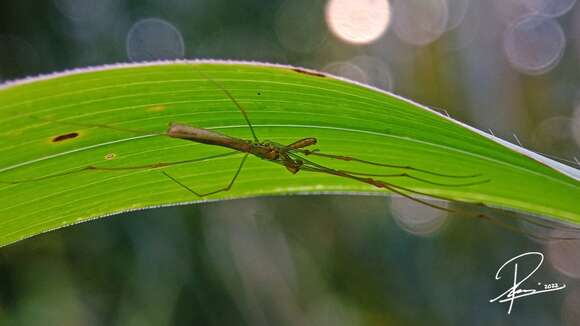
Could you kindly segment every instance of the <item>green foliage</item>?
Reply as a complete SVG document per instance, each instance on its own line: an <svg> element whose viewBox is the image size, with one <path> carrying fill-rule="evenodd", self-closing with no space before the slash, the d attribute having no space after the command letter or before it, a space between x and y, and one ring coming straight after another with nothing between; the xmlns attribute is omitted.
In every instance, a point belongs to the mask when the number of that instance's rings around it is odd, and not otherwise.
<svg viewBox="0 0 580 326"><path fill-rule="evenodd" d="M418 191L459 201L472 202L548 216L565 221L580 223L580 182L551 168L503 146L450 120L403 99L339 79L310 74L284 67L226 63L168 63L164 64L120 66L66 74L8 85L0 89L0 183L0 232L0 246L49 230L124 211L189 202L264 195L330 192L368 193L386 191L367 184L331 175L303 172L293 175L282 166L251 156L232 190L203 198L197 198L164 176L162 170L198 191L205 192L220 188L228 183L239 165L242 154L233 155L165 168L74 172L91 165L104 168L132 166L194 159L226 153L228 149L160 136L173 121L218 131L236 137L251 139L251 134L242 116L232 102L206 75L228 89L246 110L260 140L290 143L303 137L317 137L320 152L352 156L381 163L403 165L451 175L480 175L467 181L490 181L482 184L463 187L440 186L402 177L382 180ZM321 158L308 157L325 166L368 173L399 173L403 170ZM467 182L462 178L450 178L410 171L414 175L437 183L452 184ZM101 124L119 129L97 127L81 124ZM48 178L44 177L69 172L74 173ZM32 180L16 184L8 183L16 180Z"/></svg>

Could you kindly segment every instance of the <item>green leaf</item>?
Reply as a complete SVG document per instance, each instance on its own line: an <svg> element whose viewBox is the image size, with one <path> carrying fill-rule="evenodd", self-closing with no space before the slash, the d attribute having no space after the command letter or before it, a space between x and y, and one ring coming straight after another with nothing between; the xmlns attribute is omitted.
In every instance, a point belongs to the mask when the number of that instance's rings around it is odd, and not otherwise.
<svg viewBox="0 0 580 326"><path fill-rule="evenodd" d="M157 169L132 169L111 171L81 170L89 166L112 168L197 159L228 153L229 149L157 135L166 131L168 124L173 121L209 129L240 138L251 139L251 133L240 112L218 86L222 84L245 109L259 138L285 144L307 137L316 137L320 152L351 156L380 163L402 165L449 175L479 175L469 178L451 178L415 171L408 172L427 181L446 184L487 181L476 185L455 187L437 185L404 177L379 178L394 185L463 202L472 202L552 217L557 220L580 223L580 190L577 171L567 167L564 174L549 161L542 163L505 146L486 135L402 98L340 79L288 67L237 63L191 63L181 62L109 67L66 73L4 85L0 92L0 246L56 228L125 211L180 203L264 195L331 192L366 193L387 191L365 183L333 175L303 171L293 175L281 165L251 156L231 190L202 198L196 197L165 176L162 170L198 192L208 192L224 186L231 180L243 155L239 154ZM401 173L405 170L311 156L307 158L328 167L368 173ZM9 182L29 180L15 185Z"/></svg>

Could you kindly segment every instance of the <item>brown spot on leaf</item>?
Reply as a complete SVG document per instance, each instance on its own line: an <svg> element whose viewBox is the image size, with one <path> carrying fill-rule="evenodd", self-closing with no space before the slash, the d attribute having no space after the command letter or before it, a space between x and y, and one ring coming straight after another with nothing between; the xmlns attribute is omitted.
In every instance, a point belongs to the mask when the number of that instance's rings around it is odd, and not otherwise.
<svg viewBox="0 0 580 326"><path fill-rule="evenodd" d="M69 133L56 136L52 139L52 142L61 142L66 140L73 139L79 136L79 133L75 132L71 132L73 133Z"/></svg>
<svg viewBox="0 0 580 326"><path fill-rule="evenodd" d="M312 71L310 71L298 68L292 68L292 70L298 73L304 74L317 77L321 77L323 78L327 76L324 74Z"/></svg>
<svg viewBox="0 0 580 326"><path fill-rule="evenodd" d="M104 158L106 160L113 160L118 156L114 153L109 153L105 155Z"/></svg>

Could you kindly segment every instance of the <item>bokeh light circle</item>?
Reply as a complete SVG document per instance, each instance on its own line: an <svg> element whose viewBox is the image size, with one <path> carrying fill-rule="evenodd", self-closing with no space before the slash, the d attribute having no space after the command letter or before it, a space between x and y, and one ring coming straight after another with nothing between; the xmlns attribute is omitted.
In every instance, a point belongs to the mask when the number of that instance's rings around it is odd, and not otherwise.
<svg viewBox="0 0 580 326"><path fill-rule="evenodd" d="M341 62L332 62L323 67L323 71L337 76L342 77L363 83L368 83L368 74L359 67L351 62L347 61Z"/></svg>
<svg viewBox="0 0 580 326"><path fill-rule="evenodd" d="M363 55L353 58L347 61L342 61L332 62L326 65L322 70L331 74L353 80L385 90L390 91L393 89L393 80L392 75L388 66L385 62L375 57Z"/></svg>
<svg viewBox="0 0 580 326"><path fill-rule="evenodd" d="M533 75L542 74L548 72L558 64L564 52L566 41L564 33L560 25L554 20L547 17L534 15L524 17L520 19L506 29L503 44L506 55L511 65L517 70L523 73Z"/></svg>
<svg viewBox="0 0 580 326"><path fill-rule="evenodd" d="M385 90L389 91L393 90L394 84L393 77L391 71L389 67L385 61L373 56L361 55L349 60L365 72L367 77L364 83Z"/></svg>
<svg viewBox="0 0 580 326"><path fill-rule="evenodd" d="M446 0L395 0L393 7L393 27L396 34L403 41L413 45L422 46L426 45L436 40L446 31L449 15L447 4Z"/></svg>
<svg viewBox="0 0 580 326"><path fill-rule="evenodd" d="M144 61L164 59L176 59L183 58L185 53L185 48L183 39L181 33L170 22L156 18L148 18L139 21L132 26L129 31L126 38L126 49L128 57L131 61Z"/></svg>
<svg viewBox="0 0 580 326"><path fill-rule="evenodd" d="M388 0L331 0L327 3L326 10L326 21L332 33L345 42L357 44L365 44L373 42L383 35L387 29L391 20L391 9Z"/></svg>
<svg viewBox="0 0 580 326"><path fill-rule="evenodd" d="M396 222L402 229L414 235L427 236L434 234L437 231L445 224L447 218L447 214L445 211L436 209L404 197L391 197L391 211ZM447 208L447 202L438 201L434 201L430 199L425 200L442 208Z"/></svg>

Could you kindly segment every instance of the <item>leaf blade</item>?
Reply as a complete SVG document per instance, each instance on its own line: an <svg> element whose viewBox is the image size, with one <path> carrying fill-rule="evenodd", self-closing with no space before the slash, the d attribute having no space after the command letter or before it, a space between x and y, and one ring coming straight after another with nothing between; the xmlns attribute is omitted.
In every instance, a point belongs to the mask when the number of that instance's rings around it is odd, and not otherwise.
<svg viewBox="0 0 580 326"><path fill-rule="evenodd" d="M354 156L385 163L403 164L449 174L481 174L493 182L465 188L438 187L402 178L388 181L417 190L462 201L474 202L550 216L560 220L576 223L580 222L580 211L575 202L580 196L579 181L525 156L407 100L329 76L323 77L298 72L289 67L228 63L169 63L123 66L54 76L0 88L0 181L27 179L81 169L87 166L117 167L181 160L220 154L225 149L159 136L145 136L165 132L168 122L177 121L251 140L251 134L240 112L220 89L193 69L198 69L227 89L246 110L260 140L290 143L300 138L315 137L319 140L318 148L324 152ZM0 245L66 225L117 212L175 203L202 201L178 187L155 169L111 172L84 171L76 174L17 185L0 184ZM365 184L332 176L303 173L292 175L280 166L252 157L231 191L207 198L218 199L301 192L385 192ZM200 191L216 189L228 183L238 165L235 156L170 168L171 174ZM334 167L366 172L378 170L360 164L320 159L320 163ZM118 128L143 130L139 135L121 130L84 126L77 123L102 124ZM55 142L55 137L77 132L77 137ZM432 178L440 182L450 182L444 178Z"/></svg>

